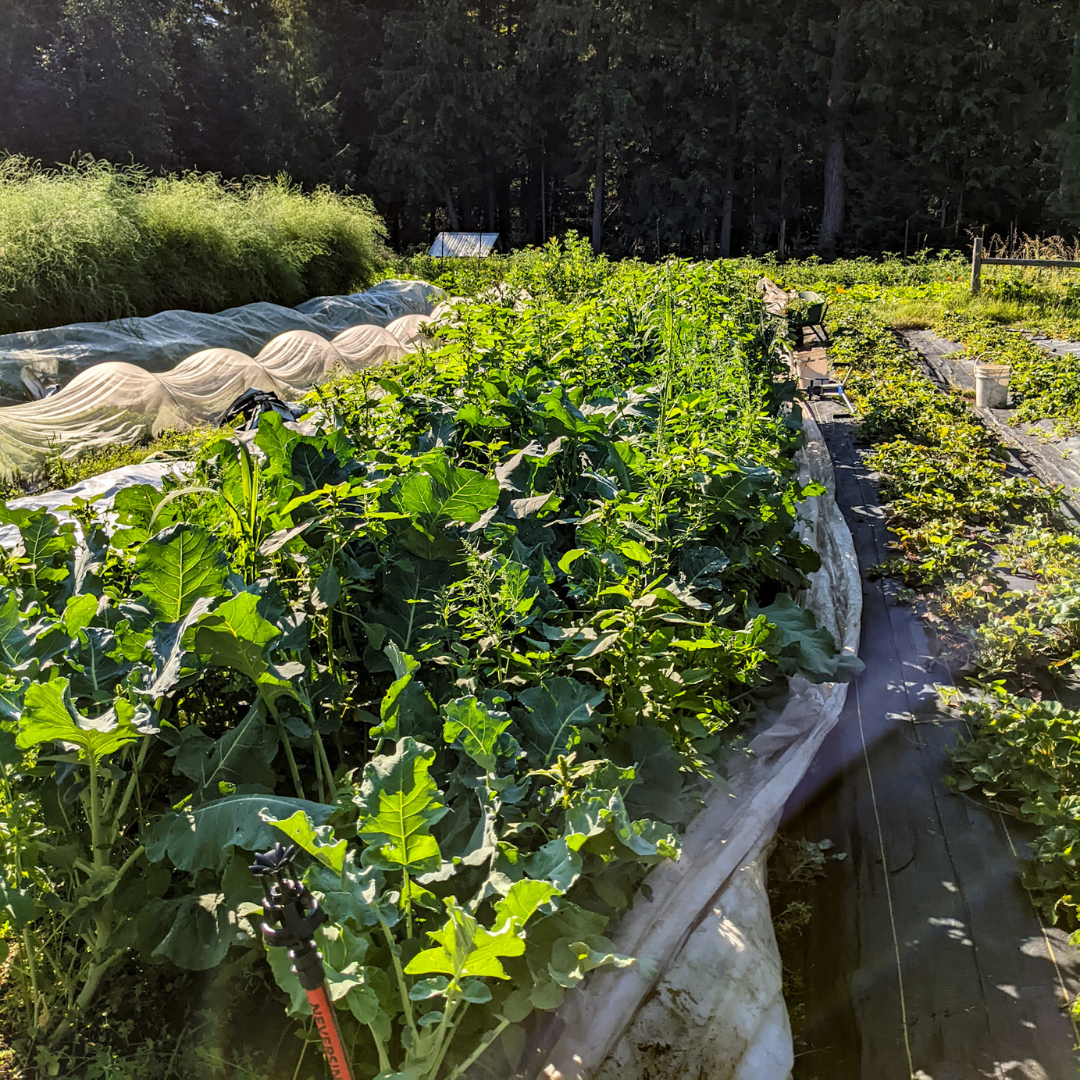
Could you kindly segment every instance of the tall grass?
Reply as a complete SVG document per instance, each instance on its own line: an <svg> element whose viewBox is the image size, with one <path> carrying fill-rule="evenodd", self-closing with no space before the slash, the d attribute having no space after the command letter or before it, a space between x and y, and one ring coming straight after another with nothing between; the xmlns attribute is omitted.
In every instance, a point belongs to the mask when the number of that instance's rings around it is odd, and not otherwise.
<svg viewBox="0 0 1080 1080"><path fill-rule="evenodd" d="M119 167L99 162L56 170L43 170L21 156L0 157L0 333L94 320L143 315L171 308L210 311L261 300L293 305L318 294L350 292L370 284L387 260L382 223L368 200L319 190L307 195L283 178L229 183L215 175L191 173L156 178L138 167Z"/></svg>

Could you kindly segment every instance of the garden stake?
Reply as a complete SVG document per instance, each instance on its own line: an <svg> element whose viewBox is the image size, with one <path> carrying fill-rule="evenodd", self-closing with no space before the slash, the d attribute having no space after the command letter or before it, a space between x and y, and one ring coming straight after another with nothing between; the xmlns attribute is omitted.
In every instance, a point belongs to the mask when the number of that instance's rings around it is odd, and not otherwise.
<svg viewBox="0 0 1080 1080"><path fill-rule="evenodd" d="M293 875L292 860L296 850L294 846L286 848L279 842L269 851L256 855L252 871L261 881L265 897L264 912L267 920L260 927L269 946L288 948L294 971L307 995L322 1042L325 1056L334 1080L355 1080L344 1045L332 1002L327 991L322 960L313 940L314 933L327 917L310 890Z"/></svg>

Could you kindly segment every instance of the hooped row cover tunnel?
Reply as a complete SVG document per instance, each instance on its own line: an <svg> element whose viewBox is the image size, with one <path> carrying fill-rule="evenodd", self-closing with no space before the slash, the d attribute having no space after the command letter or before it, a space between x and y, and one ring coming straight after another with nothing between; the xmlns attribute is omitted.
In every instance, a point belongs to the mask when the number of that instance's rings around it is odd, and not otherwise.
<svg viewBox="0 0 1080 1080"><path fill-rule="evenodd" d="M0 409L0 476L33 475L52 454L69 458L98 447L133 443L162 433L216 423L231 403L247 389L271 391L286 399L297 397L336 372L354 372L411 353L424 338L421 326L444 312L444 291L423 281L389 280L352 296L315 298L295 310L270 304L253 304L212 315L171 310L148 318L69 326L0 337L0 393L46 382L67 383L53 395Z"/></svg>

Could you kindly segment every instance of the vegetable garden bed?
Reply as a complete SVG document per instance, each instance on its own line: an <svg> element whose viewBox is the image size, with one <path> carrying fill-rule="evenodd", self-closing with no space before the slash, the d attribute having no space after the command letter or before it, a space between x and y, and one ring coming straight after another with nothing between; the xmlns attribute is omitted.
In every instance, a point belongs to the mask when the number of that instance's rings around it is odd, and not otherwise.
<svg viewBox="0 0 1080 1080"><path fill-rule="evenodd" d="M1017 301L997 289L974 303L943 259L783 266L784 285L825 292L833 303L832 358L853 402L855 419L838 415L828 436L840 447L856 543L865 566L888 580L868 586L868 675L855 689L855 713L844 716L811 773L824 788L792 824L795 842L770 869L782 879L796 853L832 841L846 861L826 862L777 892L781 952L796 1032L797 1078L873 1068L884 1076L914 1072L972 1074L991 1062L1023 1061L1026 1070L1067 1076L1076 1029L1057 1010L1076 994L1080 955L1066 940L1076 926L1074 849L1076 785L1071 755L1077 719L1075 587L1078 545L1071 519L1061 516L1062 491L1036 481L1032 468L1051 446L1066 452L1073 355L1050 355L1043 337L1076 337L1075 285L1055 282L1053 296L1034 289ZM903 345L897 330L926 343L929 329L960 338L969 362L1014 362L1016 410L972 410L970 396L930 378L918 354ZM1004 981L1019 991L1004 1010L992 990ZM893 545L871 558L870 532ZM891 535L876 524L878 487ZM1033 423L1053 434L1053 441L1026 436ZM843 927L828 926L838 909L846 913ZM859 449L836 432L850 427ZM895 965L900 984L882 974ZM933 357L941 369L958 361Z"/></svg>
<svg viewBox="0 0 1080 1080"><path fill-rule="evenodd" d="M280 951L264 961L249 854L287 836L306 853L306 878L332 919L317 937L358 1076L459 1077L491 1047L515 1064L535 1012L555 1009L592 969L629 966L609 936L650 868L677 856L681 834L737 757L763 709L781 706L792 676L833 681L845 670L832 636L795 602L820 562L796 532L797 505L823 489L799 479L793 457L802 439L772 331L751 291L754 275L718 265L611 266L570 244L509 264L506 285L516 304L466 303L432 351L318 389L324 420L317 435L299 435L268 413L251 448L226 438L203 448L194 481L120 491L109 530L89 504L75 507L82 538L43 510L0 510L22 543L0 558L0 692L7 967L4 1029L14 1059L51 1075L114 1075L138 1054L138 1076L318 1076L318 1056L304 998ZM302 1039L275 1045L233 1021L223 1043L199 1012L133 989L198 970L216 994L272 1021L278 1001ZM164 1037L139 1038L149 1019Z"/></svg>
<svg viewBox="0 0 1080 1080"><path fill-rule="evenodd" d="M1080 650L1076 609L1080 576L1080 540L1059 510L1059 493L1035 479L976 417L960 391L945 394L933 384L912 352L860 300L840 300L831 352L858 410L860 435L871 447L866 464L878 472L895 540L895 554L877 570L907 585L907 598L936 631L944 663L956 673L962 688L947 695L967 724L954 752L960 789L984 792L996 805L1041 829L1028 882L1046 917L1073 929L1077 889L1072 854L1076 825L1071 807L1077 793L1071 760L1077 700L1075 666ZM1029 421L1046 412L1067 390L1068 370L1061 369L1062 384L1054 381L1050 357L1015 333L1008 338L1020 375L1021 416ZM968 351L1003 339L965 339ZM962 319L955 319L953 333L963 338Z"/></svg>

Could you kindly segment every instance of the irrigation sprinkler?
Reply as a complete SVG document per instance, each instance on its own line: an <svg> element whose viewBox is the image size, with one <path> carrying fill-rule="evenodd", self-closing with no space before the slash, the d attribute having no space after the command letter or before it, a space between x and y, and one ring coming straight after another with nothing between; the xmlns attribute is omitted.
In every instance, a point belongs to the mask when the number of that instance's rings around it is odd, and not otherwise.
<svg viewBox="0 0 1080 1080"><path fill-rule="evenodd" d="M294 876L292 861L296 851L295 846L285 847L279 841L272 849L256 856L251 871L260 879L264 893L264 920L260 929L271 947L286 947L296 973L310 1003L331 1075L336 1080L354 1080L354 1075L347 1055L333 1005L327 990L322 959L313 940L314 933L328 918L308 888Z"/></svg>

